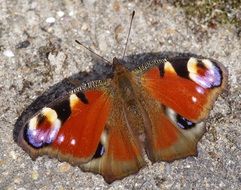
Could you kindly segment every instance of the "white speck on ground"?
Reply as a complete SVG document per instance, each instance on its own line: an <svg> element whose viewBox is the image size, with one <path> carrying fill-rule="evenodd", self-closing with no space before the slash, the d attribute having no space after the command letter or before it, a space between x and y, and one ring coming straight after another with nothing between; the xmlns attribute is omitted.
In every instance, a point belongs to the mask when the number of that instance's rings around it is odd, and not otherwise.
<svg viewBox="0 0 241 190"><path fill-rule="evenodd" d="M58 11L57 14L59 17L62 17L66 14L62 11Z"/></svg>
<svg viewBox="0 0 241 190"><path fill-rule="evenodd" d="M182 10L165 3L161 6L150 3L149 4L139 1L106 0L102 1L71 1L67 0L63 3L59 1L18 1L11 3L7 0L2 0L0 4L0 50L4 56L0 56L0 175L0 189L120 189L240 189L241 183L241 100L241 39L237 36L233 27L229 25L223 25L215 29L207 29L207 36L201 39L189 28ZM55 87L55 83L64 80L63 76L71 76L81 71L86 71L93 67L98 76L105 72L104 68L97 65L94 58L89 52L75 44L74 40L78 39L110 61L115 56L121 58L128 29L131 13L134 8L136 12L127 51L127 55L149 52L188 52L213 58L224 64L229 72L229 87L226 93L219 97L210 115L207 125L209 129L198 145L199 157L192 157L170 163L160 162L144 168L136 174L110 184L106 184L101 176L90 173L84 173L77 167L61 164L58 160L49 158L44 156L34 161L14 142L13 137L14 125L22 113L36 98L49 89L55 89L53 97L59 94L60 89ZM29 46L21 49L14 49L18 43L27 39L31 42ZM118 40L115 39L115 28L120 25L123 29L118 35ZM63 17L56 22L55 18L45 15ZM58 13L59 9L67 14ZM57 40L61 47L54 44Z"/></svg>
<svg viewBox="0 0 241 190"><path fill-rule="evenodd" d="M54 23L56 19L53 17L48 17L46 20L47 23Z"/></svg>
<svg viewBox="0 0 241 190"><path fill-rule="evenodd" d="M10 50L5 50L3 53L4 56L9 57L14 57L14 53Z"/></svg>

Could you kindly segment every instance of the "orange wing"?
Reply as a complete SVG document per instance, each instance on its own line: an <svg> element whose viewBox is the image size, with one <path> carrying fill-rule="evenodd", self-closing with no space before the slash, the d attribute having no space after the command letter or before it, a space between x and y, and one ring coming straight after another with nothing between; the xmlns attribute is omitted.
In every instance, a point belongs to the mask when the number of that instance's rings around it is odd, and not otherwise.
<svg viewBox="0 0 241 190"><path fill-rule="evenodd" d="M148 95L148 93L143 93L144 100L142 104L146 112L144 115L146 122L145 128L146 140L146 151L150 160L153 162L160 161L171 161L189 156L197 155L197 144L199 140L205 132L205 127L202 123L198 124L185 120L182 118L177 119L179 115L169 108L163 106L156 100Z"/></svg>
<svg viewBox="0 0 241 190"><path fill-rule="evenodd" d="M154 161L164 160L169 161L197 154L196 146L205 131L205 127L202 123L198 124L196 123L206 118L208 113L212 106L213 102L217 96L226 85L227 77L225 69L219 64L207 59L185 58L180 58L167 61L160 61L161 64L157 64L158 61L154 62L155 66L146 71L141 77L141 82L142 92L140 92L142 105L145 111L144 116L147 122L145 126L146 130L146 150L150 159Z"/></svg>
<svg viewBox="0 0 241 190"><path fill-rule="evenodd" d="M106 150L102 157L94 159L89 162L85 164L80 166L84 171L89 171L103 175L106 181L110 183L117 179L121 179L129 175L137 172L146 164L143 158L142 151L142 147L139 141L138 136L136 136L133 130L134 126L126 120L127 114L125 106L120 103L118 99L114 103L115 107L112 111L112 114L108 123L107 122L106 131L102 135L102 143L106 149Z"/></svg>
<svg viewBox="0 0 241 190"><path fill-rule="evenodd" d="M145 73L142 78L142 85L145 87L152 97L158 100L167 107L172 108L176 112L187 119L192 121L197 122L203 119L207 116L208 112L212 106L213 102L221 91L225 86L227 81L227 74L225 69L221 65L216 62L207 59L187 58L180 58L178 59L174 59L167 61L160 65L152 68Z"/></svg>
<svg viewBox="0 0 241 190"><path fill-rule="evenodd" d="M110 92L104 88L92 89L82 92L73 93L68 97L58 100L52 104L42 109L34 117L30 119L22 129L18 137L18 141L21 147L34 159L42 155L47 155L57 158L62 161L67 161L74 165L77 165L85 171L89 171L103 175L107 182L111 182L137 172L145 163L142 157L141 147L138 143L138 141L131 130L125 120L125 113L123 105L120 103L118 98L112 96Z"/></svg>
<svg viewBox="0 0 241 190"><path fill-rule="evenodd" d="M90 90L83 93L79 92L75 94L72 94L68 97L60 99L48 106L41 109L34 117L30 119L22 129L18 137L18 141L25 151L27 151L33 159L34 159L40 155L47 154L54 157L57 157L61 160L69 161L76 164L79 163L83 163L89 161L95 154L99 143L101 134L104 130L105 124L109 116L112 105L112 100L104 90Z"/></svg>

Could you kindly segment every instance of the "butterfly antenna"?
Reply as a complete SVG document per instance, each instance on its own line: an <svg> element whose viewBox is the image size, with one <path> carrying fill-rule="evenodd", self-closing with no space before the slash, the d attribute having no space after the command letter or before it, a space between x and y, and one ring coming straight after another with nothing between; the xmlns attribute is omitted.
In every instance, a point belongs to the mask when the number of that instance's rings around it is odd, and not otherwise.
<svg viewBox="0 0 241 190"><path fill-rule="evenodd" d="M135 11L133 11L132 14L130 23L128 33L127 39L125 45L124 52L123 53L122 60L124 57L126 52L127 46L129 39L130 33L132 26L133 18L134 20Z"/></svg>
<svg viewBox="0 0 241 190"><path fill-rule="evenodd" d="M93 50L86 46L82 43L77 40L75 40L75 42L89 51L100 58L106 62L110 64L112 64L112 63L103 57L94 52Z"/></svg>

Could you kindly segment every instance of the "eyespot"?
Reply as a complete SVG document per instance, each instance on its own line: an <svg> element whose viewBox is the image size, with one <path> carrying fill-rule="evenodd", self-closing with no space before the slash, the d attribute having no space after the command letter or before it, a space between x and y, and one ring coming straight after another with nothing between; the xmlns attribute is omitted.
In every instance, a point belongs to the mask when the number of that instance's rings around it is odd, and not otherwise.
<svg viewBox="0 0 241 190"><path fill-rule="evenodd" d="M183 129L189 129L195 127L196 123L194 123L185 118L178 114L176 116L176 121L178 126Z"/></svg>
<svg viewBox="0 0 241 190"><path fill-rule="evenodd" d="M103 145L101 144L103 143L99 143L95 153L93 157L94 158L98 158L102 157L105 152L105 149Z"/></svg>

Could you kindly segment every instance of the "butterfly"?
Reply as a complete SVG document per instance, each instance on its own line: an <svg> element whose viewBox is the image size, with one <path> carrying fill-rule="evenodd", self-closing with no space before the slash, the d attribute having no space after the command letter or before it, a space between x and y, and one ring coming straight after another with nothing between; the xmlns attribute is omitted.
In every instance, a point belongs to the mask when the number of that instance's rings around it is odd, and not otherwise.
<svg viewBox="0 0 241 190"><path fill-rule="evenodd" d="M122 60L115 57L113 61L113 74L106 79L84 82L66 95L45 106L23 125L18 135L18 144L34 159L44 154L79 167L84 171L100 174L104 177L105 181L109 183L135 173L146 165L146 155L151 162L165 161L169 162L197 154L197 143L204 134L206 129L202 121L207 118L209 112L215 100L225 87L227 83L227 72L223 65L212 59L191 57L181 57L151 60L131 70L124 66Z"/></svg>

